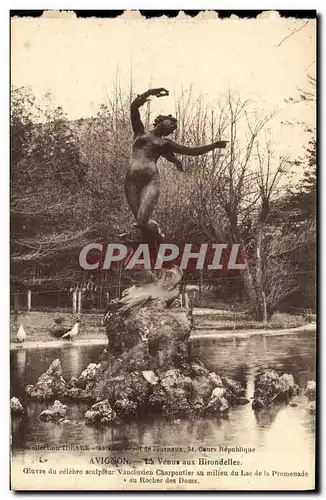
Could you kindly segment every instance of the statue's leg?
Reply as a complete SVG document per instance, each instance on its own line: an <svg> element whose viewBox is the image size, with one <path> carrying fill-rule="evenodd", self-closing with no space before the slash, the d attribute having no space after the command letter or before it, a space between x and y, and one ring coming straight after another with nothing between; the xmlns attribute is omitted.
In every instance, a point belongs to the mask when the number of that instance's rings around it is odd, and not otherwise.
<svg viewBox="0 0 326 500"><path fill-rule="evenodd" d="M141 187L133 182L127 178L126 177L125 186L125 192L127 201L130 208L135 218L137 219L137 215L139 210L140 204L142 187Z"/></svg>
<svg viewBox="0 0 326 500"><path fill-rule="evenodd" d="M154 220L150 219L152 213L158 200L160 192L160 182L158 177L155 177L154 179L143 187L140 198L140 204L139 209L137 215L137 221L140 226L146 227L152 231L156 232L160 234L161 233L160 229L158 225Z"/></svg>

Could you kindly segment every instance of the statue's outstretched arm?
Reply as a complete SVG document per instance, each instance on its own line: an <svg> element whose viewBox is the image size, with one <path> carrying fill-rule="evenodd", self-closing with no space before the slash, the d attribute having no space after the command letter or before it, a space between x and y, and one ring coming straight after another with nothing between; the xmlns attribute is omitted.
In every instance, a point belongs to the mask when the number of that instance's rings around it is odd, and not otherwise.
<svg viewBox="0 0 326 500"><path fill-rule="evenodd" d="M171 140L166 139L165 146L165 150L168 152L178 153L184 155L192 156L196 156L204 154L209 152L217 148L224 149L229 141L218 141L207 145L195 147L188 147L177 143Z"/></svg>
<svg viewBox="0 0 326 500"><path fill-rule="evenodd" d="M155 96L160 97L165 96L169 94L167 90L163 88L158 88L154 89L150 89L142 94L137 96L132 102L130 112L131 110L131 122L133 130L135 134L143 134L145 129L140 117L139 108L149 101L149 96Z"/></svg>

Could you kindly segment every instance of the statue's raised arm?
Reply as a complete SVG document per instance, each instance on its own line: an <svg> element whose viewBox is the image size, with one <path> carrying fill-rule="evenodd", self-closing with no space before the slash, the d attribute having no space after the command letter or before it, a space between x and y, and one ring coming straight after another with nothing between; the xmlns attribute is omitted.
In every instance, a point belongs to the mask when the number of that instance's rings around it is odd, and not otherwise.
<svg viewBox="0 0 326 500"><path fill-rule="evenodd" d="M165 139L165 148L167 152L172 153L178 153L183 155L192 156L198 156L209 152L215 149L224 149L227 145L228 141L217 141L213 143L206 145L195 147L190 147L179 144L169 139Z"/></svg>
<svg viewBox="0 0 326 500"><path fill-rule="evenodd" d="M145 130L140 115L139 108L149 101L149 97L152 96L160 97L165 96L170 94L166 89L162 88L158 88L156 89L150 89L143 93L139 95L132 101L130 110L131 114L131 122L133 130L135 135L143 134Z"/></svg>

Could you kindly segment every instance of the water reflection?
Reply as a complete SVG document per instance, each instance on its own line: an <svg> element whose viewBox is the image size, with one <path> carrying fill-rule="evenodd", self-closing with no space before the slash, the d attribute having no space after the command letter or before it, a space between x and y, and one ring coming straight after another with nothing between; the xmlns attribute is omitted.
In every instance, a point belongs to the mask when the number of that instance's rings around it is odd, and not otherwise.
<svg viewBox="0 0 326 500"><path fill-rule="evenodd" d="M255 378L254 370L252 367L247 371L246 382L246 398L249 399L253 396L254 392L254 388Z"/></svg>
<svg viewBox="0 0 326 500"><path fill-rule="evenodd" d="M17 350L16 357L16 373L18 378L23 378L25 374L27 358L27 351L23 349L19 350Z"/></svg>
<svg viewBox="0 0 326 500"><path fill-rule="evenodd" d="M78 346L72 344L68 347L70 348L64 351L67 357L67 364L69 364L71 368L71 376L78 377L85 367L83 364L83 358L81 350Z"/></svg>
<svg viewBox="0 0 326 500"><path fill-rule="evenodd" d="M201 418L185 420L167 421L163 419L146 419L104 429L96 429L85 426L84 416L89 404L69 404L67 418L71 421L60 425L39 421L38 416L50 404L27 401L24 394L24 388L29 384L33 384L55 358L60 358L63 366L64 377L78 376L88 363L97 362L103 346L81 346L70 345L58 349L26 350L17 350L11 352L11 387L12 395L22 398L26 411L25 415L19 419L13 419L12 426L13 450L21 450L34 443L51 445L66 444L87 444L93 447L120 443L140 445L185 446L241 446L245 445L260 448L265 445L272 446L273 440L280 446L280 434L289 433L285 436L283 446L288 445L296 439L300 444L302 452L313 449L314 417L307 412L307 401L303 394L296 397L297 407L293 408L283 405L276 406L267 412L254 412L249 404L232 409L226 418ZM311 335L289 336L278 337L253 337L239 340L235 343L233 339L200 339L192 341L192 354L200 358L212 370L222 375L235 378L246 387L246 396L249 400L253 395L255 378L265 369L274 369L280 372L292 373L297 383L303 387L308 380L315 378L315 340Z"/></svg>
<svg viewBox="0 0 326 500"><path fill-rule="evenodd" d="M271 426L273 422L274 422L279 412L286 405L282 404L275 403L269 408L265 408L257 410L254 411L255 418L257 423L258 427L265 429Z"/></svg>

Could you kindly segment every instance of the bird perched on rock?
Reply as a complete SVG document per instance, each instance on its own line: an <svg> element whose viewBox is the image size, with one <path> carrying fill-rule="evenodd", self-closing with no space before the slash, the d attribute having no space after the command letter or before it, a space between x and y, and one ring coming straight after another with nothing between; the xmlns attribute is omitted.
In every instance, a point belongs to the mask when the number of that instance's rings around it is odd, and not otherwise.
<svg viewBox="0 0 326 500"><path fill-rule="evenodd" d="M79 332L79 328L80 320L77 320L75 324L71 330L64 334L61 338L64 340L70 340L70 341L74 340L77 336Z"/></svg>
<svg viewBox="0 0 326 500"><path fill-rule="evenodd" d="M24 329L22 324L20 324L16 338L19 343L23 343L25 341L26 337L26 333Z"/></svg>

